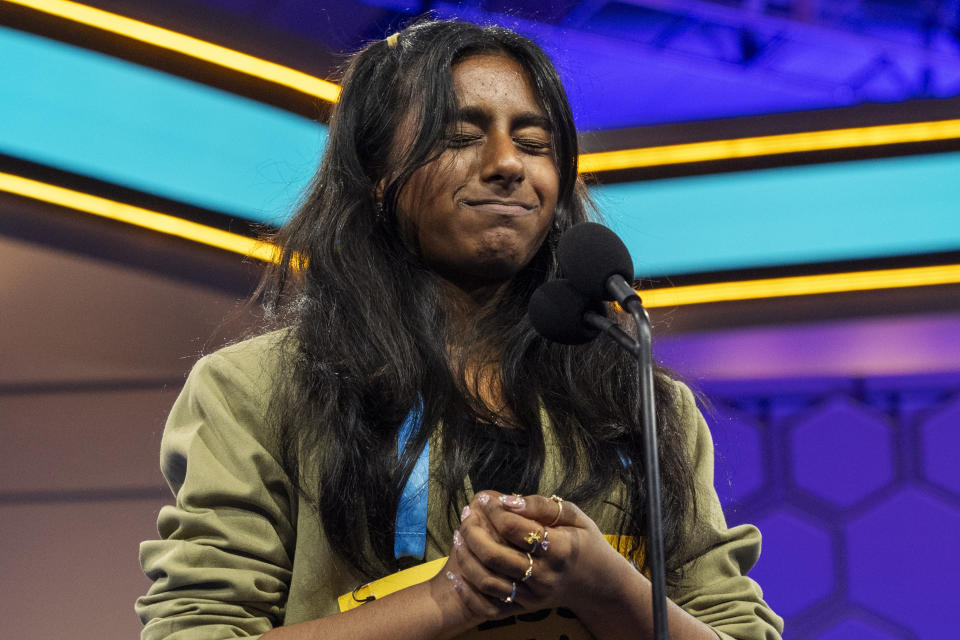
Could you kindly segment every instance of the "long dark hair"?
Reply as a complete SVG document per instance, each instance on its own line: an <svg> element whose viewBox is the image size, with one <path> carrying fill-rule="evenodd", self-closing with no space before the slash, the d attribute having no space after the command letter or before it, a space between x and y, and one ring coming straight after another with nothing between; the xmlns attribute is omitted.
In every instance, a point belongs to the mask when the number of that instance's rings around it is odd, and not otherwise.
<svg viewBox="0 0 960 640"><path fill-rule="evenodd" d="M375 41L353 57L344 75L341 98L330 121L328 148L305 203L275 239L283 249L282 260L266 275L261 289L278 325L290 327L282 350L284 375L270 406L283 465L299 491L316 507L331 548L363 575L375 578L398 568L393 551L395 516L401 491L420 451L442 424L442 462L436 473L452 522L465 498L462 488L476 450L476 421L495 421L446 347L454 342L467 354L477 345L494 346L503 398L521 428L529 430L531 449L522 484L535 487L546 457L540 427L545 410L562 447L557 452L567 473L556 493L584 505L608 498L620 482L626 487L620 534L644 537L646 493L641 459L634 363L605 339L577 348L550 343L536 334L526 316L526 304L537 285L558 275L555 249L561 233L588 218L586 193L577 173L577 140L572 116L560 79L546 55L531 41L507 29L433 20L405 28L393 42ZM538 253L485 309L473 335L455 337L442 301L442 282L401 239L396 216L399 195L413 173L441 153L448 126L457 110L451 69L458 61L479 53L503 53L523 65L550 123L560 188L554 224ZM692 502L692 482L671 382L660 374L657 385L667 558L677 558ZM423 398L423 426L397 459L397 432L408 411ZM395 131L412 117L417 129L413 141L398 159L393 148Z"/></svg>

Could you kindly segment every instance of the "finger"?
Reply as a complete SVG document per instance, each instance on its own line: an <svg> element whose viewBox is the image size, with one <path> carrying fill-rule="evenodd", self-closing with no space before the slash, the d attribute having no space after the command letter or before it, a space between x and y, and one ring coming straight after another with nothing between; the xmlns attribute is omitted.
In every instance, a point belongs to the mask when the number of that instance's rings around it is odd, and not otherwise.
<svg viewBox="0 0 960 640"><path fill-rule="evenodd" d="M455 556L452 553L442 571L443 575L458 595L460 599L468 609L476 615L484 619L490 619L499 617L502 604L479 592L471 583L464 579L461 568Z"/></svg>
<svg viewBox="0 0 960 640"><path fill-rule="evenodd" d="M535 557L533 548L524 539L532 533L546 536L546 530L538 523L513 513L500 513L501 533L506 540L515 540L520 549L502 544L495 544L480 531L475 531L473 543L467 547L477 561L484 565L487 570L502 578L519 583L521 587L515 600L527 604L539 601L544 591L544 587L550 587L555 581L550 578L556 571L558 565L561 569L564 565L562 558L545 558Z"/></svg>
<svg viewBox="0 0 960 640"><path fill-rule="evenodd" d="M532 543L521 542L522 538L514 537L508 540L503 537L503 533L506 528L505 522L514 522L509 519L519 513L524 513L527 508L527 498L518 494L501 494L491 491L484 491L477 494L475 499L479 508L471 509L470 514L482 513L493 529L492 536L500 542L509 543L526 550L530 547ZM523 525L523 537L535 529L539 529L538 534L542 534L542 527L536 526L536 523L531 522ZM540 498L540 496L529 496L535 498Z"/></svg>
<svg viewBox="0 0 960 640"><path fill-rule="evenodd" d="M538 495L524 496L522 501L512 500L505 500L500 502L506 509L538 522L547 527L566 526L586 526L585 517L580 509L574 504L554 495L549 498Z"/></svg>
<svg viewBox="0 0 960 640"><path fill-rule="evenodd" d="M546 535L547 528L537 521L504 509L492 516L491 523L496 528L500 538L506 543L525 553L533 553L540 549L541 544Z"/></svg>
<svg viewBox="0 0 960 640"><path fill-rule="evenodd" d="M461 570L462 578L481 594L500 601L514 593L514 586L515 580L507 575L491 569L473 550L465 541L462 534L455 533L452 554ZM501 553L510 551L506 546L496 545ZM484 548L483 553L496 553L496 548ZM499 564L495 559L491 564ZM492 561L490 556L487 560Z"/></svg>
<svg viewBox="0 0 960 640"><path fill-rule="evenodd" d="M451 558L460 568L461 579L479 598L485 598L490 606L501 607L498 616L493 616L488 610L484 613L489 618L530 610L538 610L552 605L557 601L554 596L559 579L552 565L556 563L550 558L538 558L527 552L521 552L518 557L523 559L515 569L511 560L508 576L492 571L469 549L461 533L455 536ZM517 585L516 594L508 605L503 602L505 598L513 595L513 584ZM505 550L512 556L515 550L501 546L501 551ZM473 605L471 609L477 611L477 605Z"/></svg>
<svg viewBox="0 0 960 640"><path fill-rule="evenodd" d="M518 579L526 569L526 555L505 539L503 531L498 531L496 537L484 526L462 526L458 537L463 541L463 545L487 570L510 580ZM516 537L513 532L523 525L516 525L509 530L509 535ZM514 520L524 521L526 520L517 516L512 516ZM529 526L539 526L533 522ZM455 537L455 549L457 545L457 537Z"/></svg>
<svg viewBox="0 0 960 640"><path fill-rule="evenodd" d="M480 511L494 530L490 534L496 541L513 546L525 552L537 553L548 549L541 544L548 539L548 527L575 526L587 529L595 528L594 523L575 505L556 496L549 498L537 495L526 496L498 494L494 492L481 492L479 496ZM481 494L491 494L485 498Z"/></svg>
<svg viewBox="0 0 960 640"><path fill-rule="evenodd" d="M461 513L461 529L466 530L474 527L478 527L486 531L491 538L497 542L504 543L495 525L491 521L491 517L497 510L495 506L500 504L498 500L501 494L490 491L483 491L476 494L471 502Z"/></svg>
<svg viewBox="0 0 960 640"><path fill-rule="evenodd" d="M584 527L574 526L563 526L563 518L560 525L548 527L539 522L504 509L499 513L492 514L492 523L497 529L504 543L521 552L493 557L487 560L485 555L488 551L482 544L482 538L477 538L478 542L476 548L478 557L497 572L507 576L517 576L522 578L529 567L528 555L541 561L535 564L552 574L566 571L576 542L589 533L585 530L593 523L583 515L587 522ZM571 511L566 517L575 522L581 520L581 513ZM530 585L541 585L542 580L527 580Z"/></svg>

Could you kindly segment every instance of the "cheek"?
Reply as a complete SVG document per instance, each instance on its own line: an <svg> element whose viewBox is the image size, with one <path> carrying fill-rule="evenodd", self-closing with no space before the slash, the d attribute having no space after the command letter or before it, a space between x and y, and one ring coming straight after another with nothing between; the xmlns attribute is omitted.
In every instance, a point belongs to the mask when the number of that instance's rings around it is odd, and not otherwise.
<svg viewBox="0 0 960 640"><path fill-rule="evenodd" d="M414 172L400 194L399 202L402 212L411 217L418 218L450 198L457 187L458 179L464 172L465 163L445 152L437 159Z"/></svg>
<svg viewBox="0 0 960 640"><path fill-rule="evenodd" d="M549 186L549 190L552 195L551 200L554 207L556 206L558 200L560 184L560 178L557 169L553 166L550 167L548 182Z"/></svg>
<svg viewBox="0 0 960 640"><path fill-rule="evenodd" d="M546 205L555 206L558 198L559 192L560 176L559 171L552 159L541 157L528 168L528 175L543 204Z"/></svg>
<svg viewBox="0 0 960 640"><path fill-rule="evenodd" d="M398 224L401 236L407 247L414 253L428 259L452 250L452 246L462 234L457 231L457 220L443 192L436 190L436 186L427 179L413 179L406 187L400 197L398 213Z"/></svg>

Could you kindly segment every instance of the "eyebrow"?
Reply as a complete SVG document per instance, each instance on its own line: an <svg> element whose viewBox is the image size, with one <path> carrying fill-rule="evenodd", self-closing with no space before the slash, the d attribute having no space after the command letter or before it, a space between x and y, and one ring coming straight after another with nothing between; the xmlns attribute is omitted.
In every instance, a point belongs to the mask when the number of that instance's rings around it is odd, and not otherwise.
<svg viewBox="0 0 960 640"><path fill-rule="evenodd" d="M543 129L548 132L553 130L552 123L545 115L534 112L524 112L514 117L511 123L511 128L515 129L529 127L538 127ZM460 108L457 114L457 121L476 125L482 127L490 123L491 118L489 114L477 107L468 107Z"/></svg>

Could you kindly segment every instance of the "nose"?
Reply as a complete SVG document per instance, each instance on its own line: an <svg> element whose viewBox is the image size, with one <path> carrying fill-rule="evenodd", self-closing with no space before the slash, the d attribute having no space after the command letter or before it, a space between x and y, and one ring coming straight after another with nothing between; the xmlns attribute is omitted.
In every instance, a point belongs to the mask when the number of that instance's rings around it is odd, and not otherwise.
<svg viewBox="0 0 960 640"><path fill-rule="evenodd" d="M495 132L488 135L483 151L481 174L483 181L497 184L503 187L510 187L524 180L524 162L511 135L505 132L501 133Z"/></svg>

